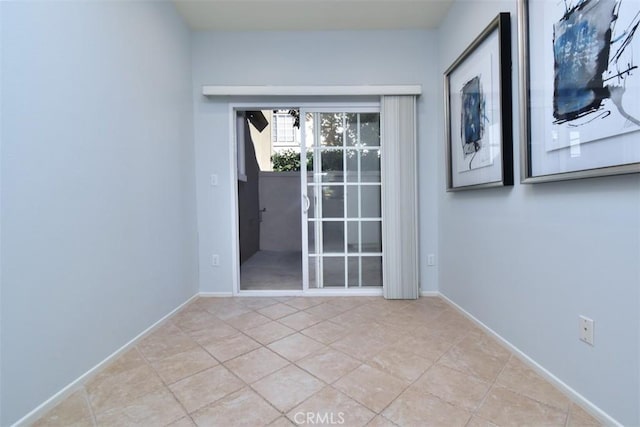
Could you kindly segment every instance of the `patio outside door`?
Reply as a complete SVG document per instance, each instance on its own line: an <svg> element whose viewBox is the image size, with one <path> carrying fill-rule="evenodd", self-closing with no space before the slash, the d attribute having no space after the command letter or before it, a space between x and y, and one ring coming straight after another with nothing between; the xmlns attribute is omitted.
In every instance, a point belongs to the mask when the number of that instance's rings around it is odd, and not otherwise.
<svg viewBox="0 0 640 427"><path fill-rule="evenodd" d="M380 116L378 108L361 108L331 110L323 109L301 110L302 142L301 147L302 171L306 162L307 173L301 173L303 236L303 267L303 280L305 289L329 288L333 289L342 288L349 289L382 286L382 248Z"/></svg>

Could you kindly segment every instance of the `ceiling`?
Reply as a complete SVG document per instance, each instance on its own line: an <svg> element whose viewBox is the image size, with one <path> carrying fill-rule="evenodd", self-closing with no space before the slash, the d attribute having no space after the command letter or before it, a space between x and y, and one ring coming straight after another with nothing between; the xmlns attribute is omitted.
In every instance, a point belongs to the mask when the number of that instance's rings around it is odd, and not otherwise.
<svg viewBox="0 0 640 427"><path fill-rule="evenodd" d="M245 31L346 30L426 29L437 28L453 0L173 0L179 12L191 28L197 30Z"/></svg>

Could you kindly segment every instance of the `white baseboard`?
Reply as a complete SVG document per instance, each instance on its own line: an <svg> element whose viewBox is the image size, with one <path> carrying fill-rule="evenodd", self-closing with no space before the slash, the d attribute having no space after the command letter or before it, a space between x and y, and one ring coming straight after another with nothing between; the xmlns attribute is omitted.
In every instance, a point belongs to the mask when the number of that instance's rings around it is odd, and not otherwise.
<svg viewBox="0 0 640 427"><path fill-rule="evenodd" d="M234 296L239 298L248 297L322 297L345 296L383 296L382 289L361 289L357 288L353 289L336 289L324 288L322 289L310 289L305 292L301 290L247 290L241 291Z"/></svg>
<svg viewBox="0 0 640 427"><path fill-rule="evenodd" d="M287 297L302 296L304 295L302 290L242 290L237 293L234 296L241 298L246 297Z"/></svg>
<svg viewBox="0 0 640 427"><path fill-rule="evenodd" d="M532 368L536 372L566 394L572 400L584 408L591 415L607 426L613 426L622 427L622 424L609 415L579 393L536 362L518 348L464 309L443 294L438 292L439 296L446 302L466 317L468 318L518 356L524 362Z"/></svg>
<svg viewBox="0 0 640 427"><path fill-rule="evenodd" d="M206 297L232 297L234 293L230 292L201 292L195 296Z"/></svg>
<svg viewBox="0 0 640 427"><path fill-rule="evenodd" d="M321 289L310 289L302 296L309 297L320 297L327 296L325 297L342 296L348 297L351 296L382 296L383 292L382 288L376 289L377 288L363 289L359 288L349 289L333 289L323 288Z"/></svg>
<svg viewBox="0 0 640 427"><path fill-rule="evenodd" d="M423 297L439 297L440 295L441 294L437 291L426 291L420 290L420 296Z"/></svg>
<svg viewBox="0 0 640 427"><path fill-rule="evenodd" d="M140 340L146 336L159 326L166 320L192 301L200 295L196 294L177 307L150 326L99 363L66 386L30 412L13 424L12 427L25 427L33 423L52 409L77 390L100 370L135 345Z"/></svg>

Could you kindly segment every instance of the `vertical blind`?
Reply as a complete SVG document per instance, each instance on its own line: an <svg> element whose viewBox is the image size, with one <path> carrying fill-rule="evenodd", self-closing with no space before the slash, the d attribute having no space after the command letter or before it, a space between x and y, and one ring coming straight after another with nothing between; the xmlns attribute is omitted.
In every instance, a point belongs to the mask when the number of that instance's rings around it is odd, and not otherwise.
<svg viewBox="0 0 640 427"><path fill-rule="evenodd" d="M419 294L418 252L417 187L416 106L416 96L381 96L381 144L383 152L381 157L382 189L382 209L383 215L382 234L384 250L383 265L383 287L384 297L388 299L417 299Z"/></svg>

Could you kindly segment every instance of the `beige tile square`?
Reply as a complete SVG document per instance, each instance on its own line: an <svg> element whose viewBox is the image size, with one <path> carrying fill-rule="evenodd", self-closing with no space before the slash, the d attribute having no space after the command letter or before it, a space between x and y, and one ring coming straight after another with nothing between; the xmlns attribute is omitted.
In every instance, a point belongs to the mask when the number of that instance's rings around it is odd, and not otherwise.
<svg viewBox="0 0 640 427"><path fill-rule="evenodd" d="M324 345L306 336L299 333L297 333L274 342L267 346L268 348L289 360L294 362L324 347Z"/></svg>
<svg viewBox="0 0 640 427"><path fill-rule="evenodd" d="M296 297L288 300L284 303L295 308L299 310L304 310L322 303L326 300L320 297Z"/></svg>
<svg viewBox="0 0 640 427"><path fill-rule="evenodd" d="M279 322L289 327L298 331L309 327L323 320L322 319L310 314L302 311L286 316L282 318L278 319Z"/></svg>
<svg viewBox="0 0 640 427"><path fill-rule="evenodd" d="M235 328L243 331L248 329L257 327L270 322L271 320L267 317L255 312L251 312L234 317L230 318L226 322L230 325Z"/></svg>
<svg viewBox="0 0 640 427"><path fill-rule="evenodd" d="M233 299L228 298L229 302L224 305L219 305L207 310L218 318L222 320L228 320L228 319L252 312L253 310L240 303L235 302Z"/></svg>
<svg viewBox="0 0 640 427"><path fill-rule="evenodd" d="M403 312L393 312L381 315L376 318L376 322L386 326L390 326L402 331L409 330L413 330L420 327L424 327L424 323L409 315Z"/></svg>
<svg viewBox="0 0 640 427"><path fill-rule="evenodd" d="M406 314L414 318L417 318L423 320L429 320L431 321L441 315L445 309L444 307L429 306L428 304L420 303L417 301L403 308L402 313Z"/></svg>
<svg viewBox="0 0 640 427"><path fill-rule="evenodd" d="M474 376L490 382L494 381L497 376L505 366L510 356L509 352L500 346L494 341L488 338L480 339L474 336L469 336L464 338L461 342L451 348L439 361L439 363L446 366Z"/></svg>
<svg viewBox="0 0 640 427"><path fill-rule="evenodd" d="M346 311L340 306L326 302L321 304L314 306L305 310L306 312L324 320L332 318Z"/></svg>
<svg viewBox="0 0 640 427"><path fill-rule="evenodd" d="M418 380L410 387L415 388L424 393L430 393L449 403L467 410L471 412L475 411L488 391L491 385L483 380L455 370L437 364L432 367Z"/></svg>
<svg viewBox="0 0 640 427"><path fill-rule="evenodd" d="M66 427L71 425L82 426L80 425L93 426L92 416L87 396L83 388L72 394L34 423L32 427L42 427L46 426L53 427Z"/></svg>
<svg viewBox="0 0 640 427"><path fill-rule="evenodd" d="M167 425L167 427L196 427L191 418L187 416L180 419L172 423Z"/></svg>
<svg viewBox="0 0 640 427"><path fill-rule="evenodd" d="M367 306L373 307L379 310L384 310L394 312L403 312L406 307L411 305L416 300L404 299L389 299L381 298L367 303Z"/></svg>
<svg viewBox="0 0 640 427"><path fill-rule="evenodd" d="M172 323L176 325L181 330L189 335L207 329L215 327L223 322L212 314L204 310L185 310L177 314L171 318Z"/></svg>
<svg viewBox="0 0 640 427"><path fill-rule="evenodd" d="M258 349L229 361L224 365L247 383L251 383L261 378L280 369L289 364L289 362L266 348L262 347Z"/></svg>
<svg viewBox="0 0 640 427"><path fill-rule="evenodd" d="M399 378L412 382L422 375L433 363L429 360L421 357L405 348L404 347L388 347L367 361L369 365L387 372Z"/></svg>
<svg viewBox="0 0 640 427"><path fill-rule="evenodd" d="M325 384L296 366L290 365L282 369L271 374L252 384L252 388L256 391L266 400L282 412L288 411L303 401L323 388Z"/></svg>
<svg viewBox="0 0 640 427"><path fill-rule="evenodd" d="M182 404L189 413L193 412L198 409L242 388L245 384L224 367L219 365L184 379L174 384L169 387L176 397Z"/></svg>
<svg viewBox="0 0 640 427"><path fill-rule="evenodd" d="M365 361L383 350L388 345L385 341L381 339L372 338L361 333L352 333L331 344L332 347L357 359Z"/></svg>
<svg viewBox="0 0 640 427"><path fill-rule="evenodd" d="M147 365L146 360L135 347L128 350L118 357L99 373L106 376L113 375L135 368Z"/></svg>
<svg viewBox="0 0 640 427"><path fill-rule="evenodd" d="M429 328L427 332L430 334L436 334L444 338L453 343L458 342L473 331L481 333L481 332L475 325L475 324L459 313L454 310L445 310L442 314L429 324Z"/></svg>
<svg viewBox="0 0 640 427"><path fill-rule="evenodd" d="M360 316L370 321L374 321L379 318L384 317L388 314L387 311L383 305L374 305L369 303L364 305L360 306L348 311L346 314L352 313L352 314Z"/></svg>
<svg viewBox="0 0 640 427"><path fill-rule="evenodd" d="M297 309L288 305L280 303L276 303L278 304L271 305L262 309L258 310L259 313L271 319L275 320L280 318L297 312Z"/></svg>
<svg viewBox="0 0 640 427"><path fill-rule="evenodd" d="M435 426L460 427L465 426L471 417L470 413L462 409L443 401L432 395L410 388L405 392L382 412L383 416L400 426L411 426L422 427Z"/></svg>
<svg viewBox="0 0 640 427"><path fill-rule="evenodd" d="M203 297L201 296L194 302L189 306L189 308L193 307L199 309L207 311L211 313L221 307L225 307L231 305L235 305L233 298L225 297Z"/></svg>
<svg viewBox="0 0 640 427"><path fill-rule="evenodd" d="M338 308L343 312L347 311L358 306L363 305L363 302L356 297L345 296L338 298L330 298L324 303L332 305Z"/></svg>
<svg viewBox="0 0 640 427"><path fill-rule="evenodd" d="M215 341L205 346L205 349L218 360L222 362L229 360L238 356L249 352L261 346L260 344L245 335L240 333L232 336L223 338L217 341Z"/></svg>
<svg viewBox="0 0 640 427"><path fill-rule="evenodd" d="M568 420L567 427L583 427L602 426L603 424L589 414L583 409L579 406L574 403L571 403L569 411L569 416Z"/></svg>
<svg viewBox="0 0 640 427"><path fill-rule="evenodd" d="M217 365L218 361L200 347L162 359L151 364L165 384L170 384L206 369Z"/></svg>
<svg viewBox="0 0 640 427"><path fill-rule="evenodd" d="M352 332L354 328L365 327L365 328L373 322L375 322L375 316L367 314L366 316L358 313L354 309L341 314L328 320L348 330Z"/></svg>
<svg viewBox="0 0 640 427"><path fill-rule="evenodd" d="M408 350L421 357L431 361L436 361L451 348L453 344L449 341L437 335L428 337L411 336L403 338L394 345L398 348L403 348Z"/></svg>
<svg viewBox="0 0 640 427"><path fill-rule="evenodd" d="M535 426L539 425L550 426L564 426L567 420L567 413L556 408L551 407L538 402L525 396L520 395L505 388L499 387L494 387L490 391L476 415L493 423L498 425L511 426L521 426L526 425Z"/></svg>
<svg viewBox="0 0 640 427"><path fill-rule="evenodd" d="M228 396L212 405L205 407L191 415L198 426L205 427L227 427L231 426L238 427L253 427L263 425L267 425L280 416L280 413L269 404L256 393L248 388L245 388Z"/></svg>
<svg viewBox="0 0 640 427"><path fill-rule="evenodd" d="M403 328L399 328L396 326L388 324L383 324L376 322L372 322L364 327L359 327L353 330L353 333L358 333L365 337L377 340L385 341L386 346L390 346L396 344L398 341L407 336L407 334Z"/></svg>
<svg viewBox="0 0 640 427"><path fill-rule="evenodd" d="M396 424L393 423L386 418L380 415L378 415L372 420L367 425L367 427L396 427Z"/></svg>
<svg viewBox="0 0 640 427"><path fill-rule="evenodd" d="M327 345L336 341L348 334L349 330L344 327L329 321L324 321L310 327L299 331L303 334L317 341Z"/></svg>
<svg viewBox="0 0 640 427"><path fill-rule="evenodd" d="M160 378L150 366L146 364L136 368L130 369L114 374L110 374L108 369L98 374L85 385L92 408L96 414L122 406L139 397L164 387Z"/></svg>
<svg viewBox="0 0 640 427"><path fill-rule="evenodd" d="M477 416L473 416L466 426L467 427L499 427L494 424Z"/></svg>
<svg viewBox="0 0 640 427"><path fill-rule="evenodd" d="M454 325L468 330L475 329L474 323L458 311L454 309L444 310L441 314L437 319L440 324Z"/></svg>
<svg viewBox="0 0 640 427"><path fill-rule="evenodd" d="M263 325L244 331L244 333L264 345L266 345L292 334L296 331L278 322L273 321Z"/></svg>
<svg viewBox="0 0 640 427"><path fill-rule="evenodd" d="M570 402L566 396L547 381L537 374L520 360L516 357L512 357L498 377L496 383L538 401L565 411L568 409Z"/></svg>
<svg viewBox="0 0 640 427"><path fill-rule="evenodd" d="M163 388L161 389L128 402L121 407L97 414L96 419L98 426L146 426L153 427L161 425L166 425L185 416L185 412L169 391Z"/></svg>
<svg viewBox="0 0 640 427"><path fill-rule="evenodd" d="M326 347L313 354L297 362L297 365L319 378L327 383L332 383L357 368L361 363L357 360L332 348Z"/></svg>
<svg viewBox="0 0 640 427"><path fill-rule="evenodd" d="M237 298L237 301L243 305L253 310L257 310L279 303L276 299L269 297L247 297L244 296Z"/></svg>
<svg viewBox="0 0 640 427"><path fill-rule="evenodd" d="M183 332L176 326L170 323L167 323L141 341L137 346L138 349L149 362L160 360L191 349L197 348L198 344L191 338Z"/></svg>
<svg viewBox="0 0 640 427"><path fill-rule="evenodd" d="M238 334L240 331L223 322L219 319L217 323L208 328L194 332L190 332L189 336L202 346L206 346L216 342L223 338L229 337Z"/></svg>
<svg viewBox="0 0 640 427"><path fill-rule="evenodd" d="M291 427L295 425L285 417L284 416L275 420L273 423L269 424L269 427Z"/></svg>
<svg viewBox="0 0 640 427"><path fill-rule="evenodd" d="M327 426L334 425L359 426L365 426L368 422L374 418L376 414L342 393L329 386L327 386L317 393L290 411L287 416L290 420L299 425L322 425Z"/></svg>
<svg viewBox="0 0 640 427"><path fill-rule="evenodd" d="M449 309L450 307L441 297L437 296L422 296L413 302L413 303L421 306L433 309Z"/></svg>
<svg viewBox="0 0 640 427"><path fill-rule="evenodd" d="M383 409L397 397L406 387L409 383L398 379L384 372L366 365L362 365L333 384L334 387L361 403L370 409L377 413Z"/></svg>

